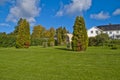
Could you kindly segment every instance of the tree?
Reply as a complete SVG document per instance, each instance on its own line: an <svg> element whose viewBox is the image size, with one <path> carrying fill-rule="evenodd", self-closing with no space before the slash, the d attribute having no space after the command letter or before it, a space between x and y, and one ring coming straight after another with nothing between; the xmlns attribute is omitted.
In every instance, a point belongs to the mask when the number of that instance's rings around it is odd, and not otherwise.
<svg viewBox="0 0 120 80"><path fill-rule="evenodd" d="M60 28L56 29L56 33L57 41L57 45L67 44L66 43L66 39L68 31L67 31L65 27L61 28L63 27L58 27Z"/></svg>
<svg viewBox="0 0 120 80"><path fill-rule="evenodd" d="M46 30L43 26L39 25L35 26L34 25L33 31L31 37L31 45L35 46L42 45L45 40L42 38L45 38L45 34L44 34Z"/></svg>
<svg viewBox="0 0 120 80"><path fill-rule="evenodd" d="M62 30L62 41L65 45L66 44L67 32L66 28L64 27Z"/></svg>
<svg viewBox="0 0 120 80"><path fill-rule="evenodd" d="M39 25L35 26L34 26L32 34L32 39L39 39L44 37L45 28L43 26Z"/></svg>
<svg viewBox="0 0 120 80"><path fill-rule="evenodd" d="M89 37L89 44L87 45L92 46L96 46L96 37Z"/></svg>
<svg viewBox="0 0 120 80"><path fill-rule="evenodd" d="M16 39L14 35L10 34L6 34L5 32L1 33L0 34L0 47L14 47L15 45L15 39Z"/></svg>
<svg viewBox="0 0 120 80"><path fill-rule="evenodd" d="M109 39L109 38L108 34L103 33L101 34L100 34L95 37L96 39L96 46L103 46Z"/></svg>
<svg viewBox="0 0 120 80"><path fill-rule="evenodd" d="M54 46L54 42L55 42L54 38L55 34L55 30L52 26L49 30L50 34L48 41L48 45L50 46Z"/></svg>
<svg viewBox="0 0 120 80"><path fill-rule="evenodd" d="M60 28L56 29L56 33L57 41L57 45L61 45L62 43L62 27L58 27Z"/></svg>
<svg viewBox="0 0 120 80"><path fill-rule="evenodd" d="M88 41L87 30L86 29L84 20L82 16L77 16L73 27L74 31L73 32L72 43L72 47L73 51L85 51L87 49L88 45Z"/></svg>
<svg viewBox="0 0 120 80"><path fill-rule="evenodd" d="M16 41L16 48L28 48L30 45L30 30L29 21L28 23L26 19L22 19L22 17L19 21L17 27L18 25L18 29Z"/></svg>

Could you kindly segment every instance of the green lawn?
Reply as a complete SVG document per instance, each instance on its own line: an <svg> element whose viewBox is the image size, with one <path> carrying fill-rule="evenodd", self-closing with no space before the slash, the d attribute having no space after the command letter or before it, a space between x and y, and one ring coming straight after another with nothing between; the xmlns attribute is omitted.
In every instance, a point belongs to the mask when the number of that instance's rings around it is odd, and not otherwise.
<svg viewBox="0 0 120 80"><path fill-rule="evenodd" d="M106 48L94 47L89 47L86 52L75 52L67 50L63 47L41 48L43 47L31 47L28 49L24 49L6 48L0 48L0 80L120 80L120 50L111 50Z"/></svg>

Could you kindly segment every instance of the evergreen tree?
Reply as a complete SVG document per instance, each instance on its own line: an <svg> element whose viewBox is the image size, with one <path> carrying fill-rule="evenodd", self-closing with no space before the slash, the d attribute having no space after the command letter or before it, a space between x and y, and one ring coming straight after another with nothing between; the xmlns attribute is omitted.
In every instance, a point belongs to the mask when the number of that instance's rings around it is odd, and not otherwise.
<svg viewBox="0 0 120 80"><path fill-rule="evenodd" d="M54 38L55 34L55 30L52 26L49 30L50 34L48 42L49 47L50 46L54 46L54 42L55 42Z"/></svg>
<svg viewBox="0 0 120 80"><path fill-rule="evenodd" d="M68 31L67 31L65 27L61 28L63 27L58 27L60 28L56 29L56 33L57 41L57 45L61 45L66 44L66 39Z"/></svg>
<svg viewBox="0 0 120 80"><path fill-rule="evenodd" d="M73 27L74 31L73 32L72 43L72 47L73 51L83 51L87 49L88 44L88 40L87 31L85 25L85 23L83 17L79 16L77 16Z"/></svg>
<svg viewBox="0 0 120 80"><path fill-rule="evenodd" d="M62 41L65 45L66 43L67 31L65 27L62 29Z"/></svg>
<svg viewBox="0 0 120 80"><path fill-rule="evenodd" d="M30 32L29 21L28 23L26 19L22 19L22 17L19 21L17 27L18 25L18 29L16 41L16 48L28 48L30 45Z"/></svg>
<svg viewBox="0 0 120 80"><path fill-rule="evenodd" d="M62 27L58 27L60 28L56 29L56 33L57 41L57 45L61 45L62 43Z"/></svg>

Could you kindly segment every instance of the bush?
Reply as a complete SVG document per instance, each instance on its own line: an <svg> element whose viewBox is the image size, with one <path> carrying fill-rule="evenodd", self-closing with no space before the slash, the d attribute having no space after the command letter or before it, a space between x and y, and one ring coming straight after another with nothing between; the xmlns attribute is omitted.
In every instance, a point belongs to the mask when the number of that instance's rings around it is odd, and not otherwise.
<svg viewBox="0 0 120 80"><path fill-rule="evenodd" d="M69 43L71 42L67 43L67 48L70 49L71 49L71 43Z"/></svg>
<svg viewBox="0 0 120 80"><path fill-rule="evenodd" d="M120 47L118 45L114 44L111 46L111 49L118 49Z"/></svg>
<svg viewBox="0 0 120 80"><path fill-rule="evenodd" d="M48 47L48 43L47 42L43 42L43 46L44 48Z"/></svg>
<svg viewBox="0 0 120 80"><path fill-rule="evenodd" d="M15 42L16 38L14 35L4 34L5 33L0 33L0 47L14 47L15 46Z"/></svg>
<svg viewBox="0 0 120 80"><path fill-rule="evenodd" d="M47 41L46 40L41 38L39 39L32 39L31 41L31 45L34 46L43 46L43 42Z"/></svg>
<svg viewBox="0 0 120 80"><path fill-rule="evenodd" d="M95 46L96 44L96 38L94 37L90 37L89 40L88 46Z"/></svg>

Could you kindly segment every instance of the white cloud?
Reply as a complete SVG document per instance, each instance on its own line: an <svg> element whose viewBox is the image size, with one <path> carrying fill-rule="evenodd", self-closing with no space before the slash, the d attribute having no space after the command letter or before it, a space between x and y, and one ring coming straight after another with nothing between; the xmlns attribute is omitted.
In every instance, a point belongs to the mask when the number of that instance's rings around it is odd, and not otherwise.
<svg viewBox="0 0 120 80"><path fill-rule="evenodd" d="M118 9L116 9L113 13L113 15L120 15L120 8Z"/></svg>
<svg viewBox="0 0 120 80"><path fill-rule="evenodd" d="M30 22L35 22L35 17L38 16L39 16L41 8L37 6L39 5L37 4L41 1L39 0L16 0L15 4L16 2L15 6L14 6L11 8L7 18L7 22L8 21L16 22L19 18L25 18Z"/></svg>
<svg viewBox="0 0 120 80"><path fill-rule="evenodd" d="M10 25L6 23L0 23L0 27L10 27Z"/></svg>
<svg viewBox="0 0 120 80"><path fill-rule="evenodd" d="M100 19L98 20L102 19L100 20L105 19L111 18L110 17L110 16L108 12L105 12L101 11L100 13L96 14L92 14L89 16L93 19Z"/></svg>
<svg viewBox="0 0 120 80"><path fill-rule="evenodd" d="M66 5L65 5L61 8L60 9L56 14L56 16L63 16L65 14L71 14L82 13L82 12L87 10L91 7L92 3L92 0L71 0L71 3Z"/></svg>

